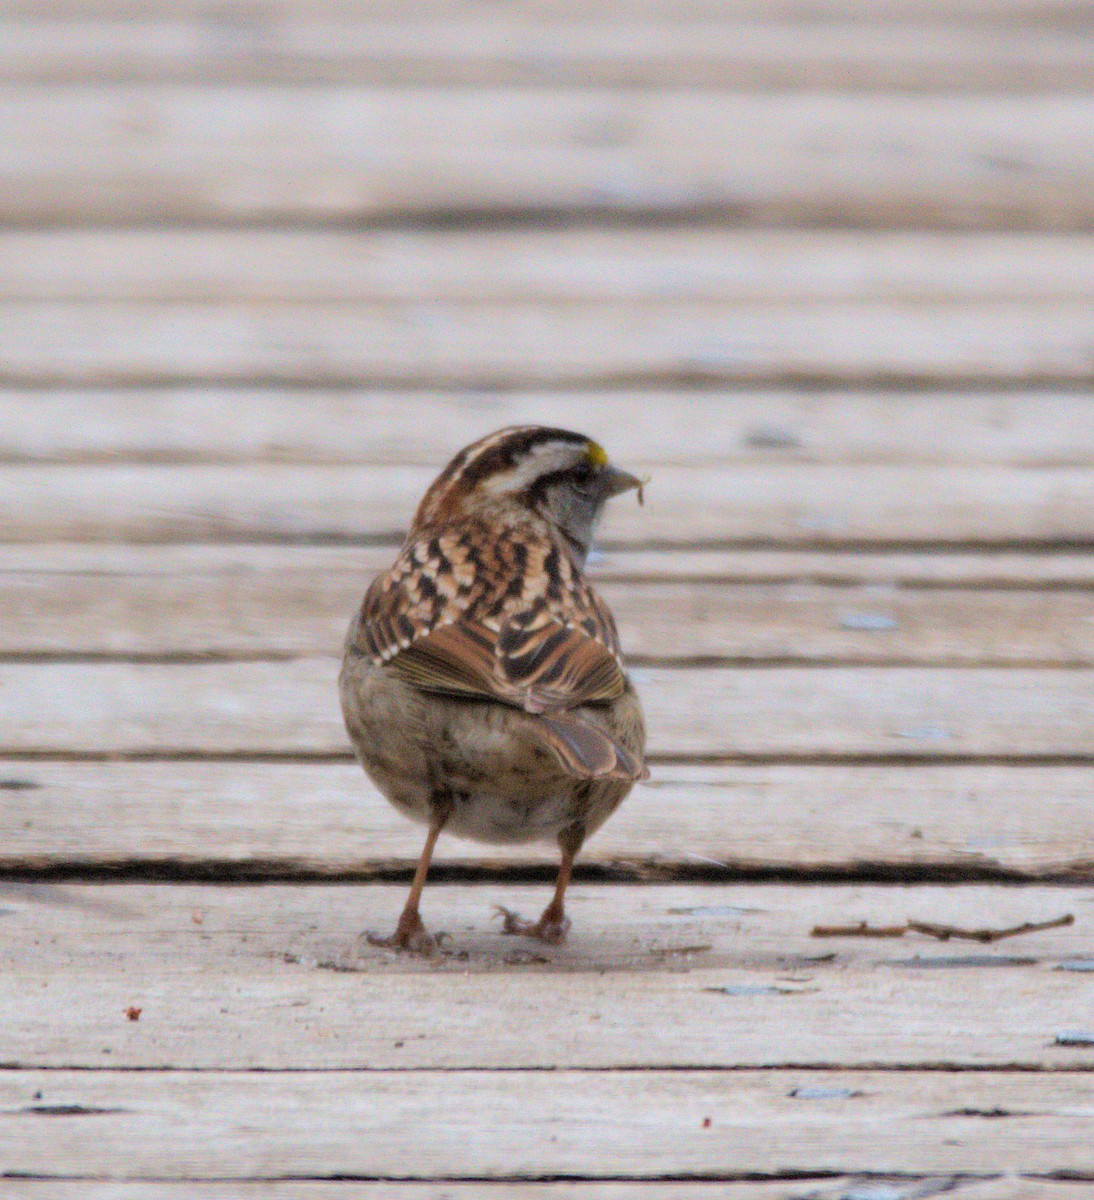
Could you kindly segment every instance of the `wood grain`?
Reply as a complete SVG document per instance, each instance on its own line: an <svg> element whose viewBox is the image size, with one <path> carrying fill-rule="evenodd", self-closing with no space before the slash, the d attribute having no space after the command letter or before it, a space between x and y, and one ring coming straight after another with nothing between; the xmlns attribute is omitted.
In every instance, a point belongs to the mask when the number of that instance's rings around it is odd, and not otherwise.
<svg viewBox="0 0 1094 1200"><path fill-rule="evenodd" d="M581 853L580 866L595 865L629 879L705 871L713 878L744 870L839 876L869 873L907 877L945 871L952 877L998 874L1015 879L1094 879L1094 812L1089 802L1090 768L1021 766L688 766L660 764ZM151 870L200 878L203 872L242 878L356 876L412 871L421 849L422 829L394 812L354 764L71 762L8 760L1 765L0 872L111 870L123 876ZM434 860L439 866L487 873L531 866L553 872L558 856L554 845L488 846L444 837Z"/></svg>
<svg viewBox="0 0 1094 1200"><path fill-rule="evenodd" d="M711 663L723 661L951 666L1094 666L1094 594L1080 592L956 590L912 591L878 587L822 587L807 583L730 587L723 583L607 582L599 587L615 616L631 661ZM0 620L5 630L3 656L45 655L234 657L337 654L369 577L362 570L291 575L243 568L243 572L178 576L79 576L0 571Z"/></svg>
<svg viewBox="0 0 1094 1200"><path fill-rule="evenodd" d="M1037 303L1090 298L1094 273L1094 238L1088 235L1016 234L737 228L619 229L607 224L583 228L508 228L434 231L402 227L381 230L125 228L0 229L0 298L6 301L128 301L156 303L234 303L519 302L583 301L773 303L792 301L983 302L1007 300Z"/></svg>
<svg viewBox="0 0 1094 1200"><path fill-rule="evenodd" d="M966 552L936 549L929 552L749 550L612 550L594 552L588 568L597 585L702 582L734 586L752 584L798 584L834 587L1067 591L1084 592L1094 589L1094 554L1056 552L1026 553L983 550ZM254 574L300 580L317 576L352 575L363 583L392 563L392 546L310 546L206 543L151 545L116 543L55 543L25 544L0 542L0 572L12 583L31 583L33 575L67 575L74 590L84 585L79 576L117 577L123 590L132 576L173 580L178 587L186 576L207 578L222 586L224 576Z"/></svg>
<svg viewBox="0 0 1094 1200"><path fill-rule="evenodd" d="M1090 396L1083 392L1041 392L741 391L689 392L654 390L445 394L379 390L286 392L270 389L174 388L157 389L0 392L0 460L9 463L104 464L216 464L259 462L307 464L402 464L439 469L457 449L495 428L528 422L587 431L608 447L615 461L698 466L788 463L902 465L1009 465L1033 469L1094 465L1094 423Z"/></svg>
<svg viewBox="0 0 1094 1200"><path fill-rule="evenodd" d="M1069 0L579 0L525 0L506 9L459 0L0 0L0 511L0 1193L18 1200L645 1200L910 1200L956 1190L968 1200L1078 1200L1094 1177L1091 1001L1094 717L1094 365L1094 64L1086 6ZM493 428L525 420L586 430L650 481L647 506L614 505L593 570L620 621L650 717L653 773L584 851L567 901L573 932L560 948L501 935L495 904L535 914L548 898L558 850L441 841L422 912L444 947L432 960L393 955L359 936L393 928L423 834L381 800L350 756L333 689L341 633L369 575L387 564L421 490L457 447ZM977 929L1057 923L997 944L811 937L813 927L911 922Z"/></svg>
<svg viewBox="0 0 1094 1200"><path fill-rule="evenodd" d="M565 1175L596 1178L713 1177L779 1171L843 1173L861 1163L878 1172L984 1172L988 1170L1090 1173L1089 1083L1083 1075L945 1074L827 1072L818 1086L836 1091L836 1098L809 1099L819 1080L809 1073L647 1071L639 1074L547 1072L390 1073L328 1072L281 1077L259 1073L22 1072L0 1074L1 1123L12 1132L4 1141L2 1167L21 1172L202 1179L339 1175L364 1178L538 1178ZM37 1118L33 1113L35 1088L56 1102L105 1110L93 1118L94 1138L87 1136L88 1119ZM1010 1108L1030 1115L1002 1121L950 1114L996 1108L1003 1088Z"/></svg>
<svg viewBox="0 0 1094 1200"><path fill-rule="evenodd" d="M0 117L13 167L0 200L0 219L9 222L343 222L480 212L715 213L755 224L833 224L1082 230L1091 226L1094 115L1084 97L1057 92L1026 97L747 93L665 89L629 92L532 88L420 89L113 85L83 87L60 84L42 89L9 85L0 91Z"/></svg>
<svg viewBox="0 0 1094 1200"><path fill-rule="evenodd" d="M257 1200L415 1200L438 1200L439 1193L450 1200L732 1200L785 1200L796 1193L812 1200L842 1200L871 1184L860 1177L824 1176L813 1178L794 1177L764 1182L720 1181L712 1184L678 1179L670 1183L582 1181L578 1183L506 1182L380 1182L295 1180L291 1182L240 1180L214 1183L159 1181L154 1184L83 1179L76 1182L9 1179L4 1183L12 1200ZM1004 1177L989 1175L981 1180L965 1174L959 1181L963 1200L1080 1200L1089 1184L1082 1180ZM913 1200L951 1186L957 1180L910 1176L872 1186L888 1188L887 1200Z"/></svg>
<svg viewBox="0 0 1094 1200"><path fill-rule="evenodd" d="M915 18L934 28L969 23L995 29L1084 28L1085 8L1074 0L941 0L927 9L911 0L770 0L608 0L601 11L618 18L676 23L683 19L749 19L757 16L794 23L823 21L837 26L842 20L868 26ZM249 23L290 19L361 19L362 9L352 0L228 0L219 19ZM5 0L4 12L14 18L120 20L133 14L131 0ZM468 15L468 6L458 0L374 0L367 12L375 19L433 18L440 21ZM518 20L587 19L590 10L582 0L534 0L513 13ZM201 0L144 0L139 11L147 19L176 17L216 20Z"/></svg>
<svg viewBox="0 0 1094 1200"><path fill-rule="evenodd" d="M629 1070L665 1068L947 1068L1084 1070L1091 1065L1089 1048L1055 1044L1056 1034L1082 1027L1088 975L1058 966L1088 960L1091 889L1027 888L1003 894L998 888L608 887L575 884L568 906L574 925L566 944L556 948L502 935L492 906L500 903L528 913L544 903L549 888L490 885L427 888L422 911L434 929L448 930L447 955L423 961L364 944L361 928L391 928L405 897L405 885L353 887L4 886L3 1003L12 1020L0 1032L0 1060L22 1070L84 1068L228 1071ZM1077 923L988 948L946 945L920 935L891 941L811 938L813 925L852 918L883 924L915 918L998 926L1070 912ZM968 1004L971 975L991 978L992 1005ZM528 1013L550 1011L550 1030L529 1037ZM1016 1079L1007 1085L1007 1107L1022 1108ZM487 1037L482 1030L484 1004L494 1014ZM125 1018L130 1005L142 1009L137 1022Z"/></svg>
<svg viewBox="0 0 1094 1200"><path fill-rule="evenodd" d="M635 669L633 674L646 709L652 755L689 758L873 756L943 760L953 757L1089 757L1094 731L1094 672L1087 670L879 668ZM6 713L1 750L8 754L346 755L349 749L336 699L337 658L174 665L119 663L7 663L0 666Z"/></svg>
<svg viewBox="0 0 1094 1200"><path fill-rule="evenodd" d="M1039 304L1001 300L972 306L958 303L907 305L899 302L742 304L690 301L460 304L455 302L304 305L268 304L0 303L0 321L11 337L0 374L0 385L45 387L195 384L488 389L734 383L814 384L872 386L897 379L906 385L962 387L977 379L1004 386L1089 383L1093 373L1085 347L1094 337L1094 318L1090 301L1049 301Z"/></svg>
<svg viewBox="0 0 1094 1200"><path fill-rule="evenodd" d="M436 4L431 12L376 19L366 10L349 19L268 5L179 15L142 6L142 13L78 20L8 16L0 27L0 79L22 83L121 82L356 83L364 77L375 83L474 86L559 84L625 87L679 85L691 87L891 89L927 91L992 88L1013 93L1056 88L1066 79L1076 90L1094 83L1094 64L1085 44L1063 29L1042 28L1005 39L985 39L979 30L925 16L873 26L864 21L827 22L823 39L802 37L808 23L757 17L664 19L668 14L639 14L602 6L596 15L513 12L452 11Z"/></svg>
<svg viewBox="0 0 1094 1200"><path fill-rule="evenodd" d="M1014 543L1072 550L1089 548L1094 507L1094 471L1078 468L1047 468L1035 471L995 466L845 466L754 462L729 471L717 467L656 465L643 508L625 499L610 506L602 530L603 543L630 548L728 546L841 547L925 542L942 546L1016 548ZM5 512L4 536L7 541L314 541L384 540L397 545L418 500L436 474L430 467L252 465L248 466L76 466L63 470L41 465L0 466L0 500Z"/></svg>

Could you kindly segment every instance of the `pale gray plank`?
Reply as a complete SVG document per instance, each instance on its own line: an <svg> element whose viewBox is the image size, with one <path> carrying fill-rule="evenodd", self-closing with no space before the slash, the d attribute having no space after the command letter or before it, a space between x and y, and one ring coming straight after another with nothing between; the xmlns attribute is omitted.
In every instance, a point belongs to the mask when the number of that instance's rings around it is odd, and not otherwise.
<svg viewBox="0 0 1094 1200"><path fill-rule="evenodd" d="M353 220L437 212L495 210L724 211L756 223L848 222L887 225L1085 229L1091 224L1094 113L1084 97L1058 93L1030 97L711 93L689 90L424 89L125 86L25 88L10 84L0 91L0 117L13 167L0 200L0 220L49 222L128 221Z"/></svg>
<svg viewBox="0 0 1094 1200"><path fill-rule="evenodd" d="M810 584L833 587L917 588L962 588L1087 591L1094 587L1094 554L1057 552L1024 553L984 550L975 553L936 550L926 553L766 550L614 550L593 552L588 573L597 583L712 582L730 585L763 584ZM128 576L168 579L195 576L217 581L220 576L253 573L293 578L350 574L364 582L391 564L394 552L391 546L309 546L211 543L148 545L116 543L62 543L16 544L0 542L0 573L25 580L37 575L71 576L73 588L80 586L80 576L115 576L123 586Z"/></svg>
<svg viewBox="0 0 1094 1200"><path fill-rule="evenodd" d="M798 301L984 302L1003 299L1039 303L1089 298L1094 288L1094 237L1031 233L971 235L879 230L643 229L592 228L447 230L186 229L182 228L0 230L0 296L3 300L303 303L451 302L700 301L747 304Z"/></svg>
<svg viewBox="0 0 1094 1200"><path fill-rule="evenodd" d="M1092 878L1094 827L1089 768L1020 766L682 766L661 764L582 851L580 861L639 877L678 870L763 869L792 872L947 871L954 875L999 872L1019 878ZM171 763L81 763L10 760L1 765L0 868L5 871L67 869L167 870L326 875L412 869L421 851L423 831L390 808L355 764ZM554 869L559 852L547 842L515 847L485 846L444 836L434 859L440 865L489 870L522 864Z"/></svg>
<svg viewBox="0 0 1094 1200"><path fill-rule="evenodd" d="M443 388L583 388L645 384L664 387L678 382L789 383L803 379L833 385L872 386L893 378L918 385L962 387L974 380L1009 386L1055 382L1067 387L1090 381L1092 370L1086 347L1094 338L1094 309L1089 300L1031 302L1003 300L979 304L876 302L738 304L714 301L463 303L459 301L296 304L149 304L120 302L0 303L0 319L10 339L0 373L2 385L47 387L190 384Z"/></svg>
<svg viewBox="0 0 1094 1200"><path fill-rule="evenodd" d="M1086 44L1064 29L1042 28L1004 39L985 38L979 29L914 18L878 25L828 22L823 38L803 37L809 26L786 19L664 19L665 14L602 11L588 15L529 14L525 8L505 12L437 12L376 20L368 9L341 19L267 8L230 18L223 8L181 17L168 12L70 20L9 16L0 21L0 78L13 82L119 82L357 83L361 79L390 84L666 86L754 88L868 88L929 91L991 88L1013 93L1058 87L1067 79L1076 90L1094 83L1094 63Z"/></svg>
<svg viewBox="0 0 1094 1200"><path fill-rule="evenodd" d="M1090 1048L1057 1044L1057 1034L1083 1027L1090 974L1057 967L1089 959L1091 889L967 887L639 887L574 885L567 907L574 923L566 944L554 947L501 935L494 904L530 912L545 903L549 888L488 885L427 887L422 912L433 929L448 931L447 953L424 960L369 946L360 931L392 928L405 898L406 885L347 887L76 886L4 885L1 1062L26 1069L154 1067L175 1070L451 1070L787 1067L1081 1069L1090 1065ZM1071 912L1076 923L988 946L909 936L900 939L812 938L815 924L902 924L909 919L994 927L1057 919ZM530 1035L527 1014L551 1012L550 1029ZM973 1002L980 988L991 988L992 1004ZM1002 1106L1019 1107L1008 1084Z"/></svg>
<svg viewBox="0 0 1094 1200"><path fill-rule="evenodd" d="M5 1180L5 1187L12 1200L498 1200L764 1200L852 1200L873 1194L880 1200L918 1200L959 1187L961 1200L1081 1200L1089 1184L1085 1180L1024 1179L1009 1173L1005 1176L990 1174L983 1180L972 1177L898 1177L856 1176L783 1179L765 1182L609 1182L585 1180L576 1183L478 1182L419 1183L327 1181L259 1182L246 1180L215 1183L160 1181L153 1184L126 1182Z"/></svg>
<svg viewBox="0 0 1094 1200"><path fill-rule="evenodd" d="M1001 552L985 546L977 554L943 549L914 553L887 553L865 548L857 552L703 551L671 551L613 550L602 552L590 566L594 578L636 582L640 580L708 580L730 584L750 582L787 583L812 583L820 586L907 587L935 588L972 587L1007 589L1089 589L1092 555L1060 550L1031 553ZM49 561L53 549L42 546L43 561ZM10 546L12 559L25 548ZM378 570L386 566L377 553ZM4 562L4 549L0 546L0 562Z"/></svg>
<svg viewBox="0 0 1094 1200"><path fill-rule="evenodd" d="M0 1074L5 1137L0 1166L22 1172L192 1179L343 1175L368 1178L528 1178L563 1175L619 1178L720 1176L767 1172L867 1170L877 1172L1090 1172L1092 1135L1088 1081L1067 1074L826 1073L821 1080L809 1072L475 1073L328 1073L291 1076L237 1073L25 1072ZM53 1102L99 1108L90 1137L87 1118L43 1118L24 1113L37 1089ZM1006 1121L951 1114L965 1110L991 1110L1002 1103L1030 1115ZM837 1090L826 1100L789 1092L816 1086Z"/></svg>
<svg viewBox="0 0 1094 1200"><path fill-rule="evenodd" d="M615 615L626 651L633 660L852 663L885 665L1094 666L1094 593L1035 590L1010 591L827 587L806 583L730 586L720 582L607 582L599 588ZM3 655L275 656L337 654L369 578L362 569L290 574L252 569L240 553L238 571L178 576L71 575L0 571L0 622L5 630Z"/></svg>
<svg viewBox="0 0 1094 1200"><path fill-rule="evenodd" d="M628 546L779 543L802 546L921 541L952 545L1033 542L1074 550L1089 545L1094 501L1094 471L1077 468L1020 469L997 466L847 466L752 462L732 469L639 462L627 464L651 475L644 508L626 498L610 506L601 532L604 543ZM0 466L0 500L5 512L4 538L9 541L340 540L359 537L400 541L416 504L435 475L435 468L256 464L245 466Z"/></svg>
<svg viewBox="0 0 1094 1200"><path fill-rule="evenodd" d="M835 589L804 585L749 588L646 583L641 585L605 584L602 591L614 610L628 654L658 662L727 660L957 666L1094 666L1094 596L1045 592L915 592L875 589Z"/></svg>
<svg viewBox="0 0 1094 1200"><path fill-rule="evenodd" d="M807 393L788 391L679 392L665 390L531 393L359 391L175 388L142 390L0 392L0 461L15 463L240 463L405 464L439 469L458 448L499 427L529 423L582 430L602 441L616 461L712 466L756 463L1008 465L1037 468L1094 465L1094 405L1086 392L898 392L877 390Z"/></svg>
<svg viewBox="0 0 1094 1200"><path fill-rule="evenodd" d="M927 8L912 0L671 0L607 0L597 11L621 19L646 19L672 24L684 19L772 19L839 26L842 21L865 26L913 19L938 28L965 23L992 28L1085 28L1086 11L1080 0L941 0ZM187 18L241 23L245 29L264 22L296 18L361 20L362 8L355 0L233 0L211 14L203 0L144 0L139 11L144 18ZM118 20L135 15L131 0L3 0L2 13L19 18ZM441 21L468 16L468 6L458 0L373 0L367 12L376 19L430 18ZM588 19L590 9L582 0L528 0L513 17L535 21Z"/></svg>
<svg viewBox="0 0 1094 1200"><path fill-rule="evenodd" d="M1094 670L888 668L634 669L632 673L646 708L652 755L693 757L871 755L944 759L954 756L1090 756L1094 732ZM6 715L0 748L6 753L276 754L341 755L349 750L336 696L337 657L276 662L217 662L195 665L131 663L4 663L0 668Z"/></svg>

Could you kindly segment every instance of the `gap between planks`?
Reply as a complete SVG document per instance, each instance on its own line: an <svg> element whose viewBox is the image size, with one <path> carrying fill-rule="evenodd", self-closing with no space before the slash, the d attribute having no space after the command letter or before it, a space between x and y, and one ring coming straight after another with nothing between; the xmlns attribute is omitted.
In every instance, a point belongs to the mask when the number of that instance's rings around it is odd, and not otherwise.
<svg viewBox="0 0 1094 1200"><path fill-rule="evenodd" d="M231 86L54 86L41 88L10 86L0 91L0 118L19 169L0 196L0 218L10 223L313 221L327 224L427 217L478 221L485 214L708 213L747 223L1089 230L1094 217L1089 182L1094 163L1084 154L1093 118L1085 96L1057 93L1021 97L747 93L660 89L635 93L541 88L426 89L253 87L244 106ZM1021 149L1001 154L1000 143Z"/></svg>
<svg viewBox="0 0 1094 1200"><path fill-rule="evenodd" d="M5 1191L10 1200L442 1200L586 1200L839 1200L870 1199L869 1187L875 1188L874 1200L918 1200L959 1190L961 1200L1083 1200L1090 1181L1048 1179L1011 1173L938 1177L915 1175L898 1177L867 1174L852 1176L823 1172L814 1175L790 1174L764 1182L721 1179L716 1184L685 1180L609 1182L587 1179L576 1182L480 1181L471 1183L447 1181L418 1182L276 1179L204 1182L159 1179L151 1183L56 1180L5 1179Z"/></svg>
<svg viewBox="0 0 1094 1200"><path fill-rule="evenodd" d="M723 1179L714 1184L686 1180L609 1182L587 1179L576 1182L480 1181L471 1183L449 1181L416 1182L278 1179L203 1182L159 1179L152 1183L8 1179L4 1183L11 1200L442 1200L588 1200L855 1200L869 1200L872 1186L875 1200L915 1200L959 1190L961 1200L1083 1200L1090 1180L1049 1178L988 1172L982 1176L967 1174L939 1177L916 1175L895 1176L870 1173L850 1176L827 1172L810 1175L792 1173L764 1181Z"/></svg>
<svg viewBox="0 0 1094 1200"><path fill-rule="evenodd" d="M728 586L725 582L618 582L608 579L598 586L613 613L632 666L934 666L1086 668L1094 665L1094 596L1079 591L913 589L817 586L806 583ZM245 567L250 556L241 551L238 570L188 575L82 575L5 571L0 557L0 616L7 634L0 661L146 662L277 661L336 652L364 591L366 576L362 570L282 572Z"/></svg>
<svg viewBox="0 0 1094 1200"><path fill-rule="evenodd" d="M653 779L635 789L617 813L581 852L578 869L583 878L648 879L683 877L724 882L743 877L918 880L934 879L1084 880L1093 873L1094 811L1089 803L1090 768L1038 766L683 766L655 765ZM408 877L421 851L422 829L393 812L355 763L75 762L11 759L0 761L4 816L0 871L8 875L88 877L97 873L182 879L363 879L372 876ZM433 879L550 877L557 866L557 850L547 842L501 848L442 838L435 860Z"/></svg>
<svg viewBox="0 0 1094 1200"><path fill-rule="evenodd" d="M1089 1082L1085 1076L843 1072L827 1075L815 1100L816 1078L805 1073L642 1072L428 1073L292 1075L18 1071L0 1073L1 1122L19 1131L17 1150L0 1150L0 1170L74 1177L225 1179L338 1176L356 1179L661 1179L714 1180L853 1172L913 1174L1015 1172L1091 1177ZM90 1140L86 1121L36 1118L33 1113L35 1089L59 1102L99 1110ZM999 1107L1003 1098L1014 1119L990 1120L978 1115ZM240 1114L246 1114L246 1140L240 1136Z"/></svg>

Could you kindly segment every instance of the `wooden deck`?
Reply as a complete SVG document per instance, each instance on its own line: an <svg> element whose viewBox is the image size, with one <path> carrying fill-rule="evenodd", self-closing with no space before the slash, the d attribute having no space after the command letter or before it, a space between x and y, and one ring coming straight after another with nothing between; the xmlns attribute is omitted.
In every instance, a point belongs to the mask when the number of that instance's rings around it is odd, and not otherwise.
<svg viewBox="0 0 1094 1200"><path fill-rule="evenodd" d="M305 0L0 0L0 1196L5 1200L791 1200L1083 1200L1094 1187L1094 60L1089 8L1075 0L646 0L481 2ZM571 894L572 939L556 949L501 935L493 906L540 907L555 869L551 847L497 849L443 839L424 907L447 952L427 962L371 948L358 935L393 924L421 843L353 764L333 688L342 634L370 575L389 562L418 494L458 446L515 420L574 426L649 479L646 507L616 503L593 570L617 617L649 715L653 775L584 851ZM942 940L907 923L995 931L1045 925L998 940Z"/></svg>

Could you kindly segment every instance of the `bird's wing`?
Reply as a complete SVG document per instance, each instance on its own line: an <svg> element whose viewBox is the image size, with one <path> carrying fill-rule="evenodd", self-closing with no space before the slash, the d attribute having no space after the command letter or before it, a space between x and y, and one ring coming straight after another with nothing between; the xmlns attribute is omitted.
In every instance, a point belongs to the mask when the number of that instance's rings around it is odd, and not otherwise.
<svg viewBox="0 0 1094 1200"><path fill-rule="evenodd" d="M505 545L495 547L488 561L458 560L458 553L471 554L466 547L444 538L419 538L407 545L391 570L369 586L349 646L378 664L388 664L421 690L494 699L535 713L615 700L626 688L615 624L604 602L579 575L560 571L563 557L552 549L536 577L541 587L530 592L518 569L528 555L507 554Z"/></svg>
<svg viewBox="0 0 1094 1200"><path fill-rule="evenodd" d="M545 617L531 629L510 619L496 632L478 621L466 619L444 625L417 639L391 659L391 667L420 690L496 700L537 714L560 711L616 699L626 688L626 679L618 660L607 648L584 631Z"/></svg>
<svg viewBox="0 0 1094 1200"><path fill-rule="evenodd" d="M535 640L522 639L513 654L497 654L498 640L485 628L465 622L440 628L393 657L389 668L419 690L470 699L488 699L524 710L529 719L520 726L525 735L551 753L565 773L581 778L642 779L646 773L644 763L597 723L572 710L585 704L616 699L626 687L626 678L612 654L586 634L553 623Z"/></svg>
<svg viewBox="0 0 1094 1200"><path fill-rule="evenodd" d="M588 704L609 703L622 695L628 685L618 653L617 634L610 613L590 587L582 586L579 604L539 596L523 602L515 598L499 611L469 595L466 605L453 605L423 586L421 580L404 574L377 581L366 595L359 620L351 636L351 647L386 667L420 691L472 700L490 700L511 706L537 718L524 728L550 751L566 772L585 778L642 778L645 766L598 725L571 711Z"/></svg>

